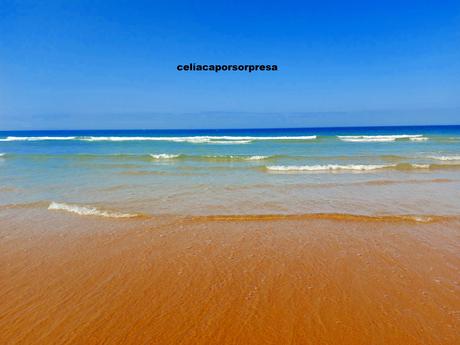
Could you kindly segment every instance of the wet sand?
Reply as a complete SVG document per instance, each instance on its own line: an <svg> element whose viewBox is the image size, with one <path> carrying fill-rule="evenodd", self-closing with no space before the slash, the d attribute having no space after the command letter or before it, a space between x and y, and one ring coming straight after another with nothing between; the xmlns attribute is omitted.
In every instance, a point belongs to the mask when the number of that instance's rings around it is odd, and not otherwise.
<svg viewBox="0 0 460 345"><path fill-rule="evenodd" d="M460 344L460 222L456 220L437 220L425 223L407 220L325 217L198 218L194 219L161 218L157 219L115 220L64 214L59 212L10 210L8 214L0 214L0 344L280 344Z"/></svg>

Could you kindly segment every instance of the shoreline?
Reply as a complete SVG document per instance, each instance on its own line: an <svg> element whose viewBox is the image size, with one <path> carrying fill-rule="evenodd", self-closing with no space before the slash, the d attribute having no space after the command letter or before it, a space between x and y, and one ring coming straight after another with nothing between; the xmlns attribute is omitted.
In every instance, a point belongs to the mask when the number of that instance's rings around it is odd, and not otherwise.
<svg viewBox="0 0 460 345"><path fill-rule="evenodd" d="M454 344L458 342L459 313L460 223L457 219L443 219L428 223L408 221L358 221L352 218L344 219L288 217L272 218L167 217L123 220L36 210L13 210L0 220L0 270L2 278L0 284L0 339L1 343L118 344L353 344Z"/></svg>
<svg viewBox="0 0 460 345"><path fill-rule="evenodd" d="M130 209L126 210L122 210L118 208L99 206L99 203L89 204L74 203L47 201L42 200L23 203L19 203L0 205L0 216L2 212L6 215L22 210L26 212L37 212L43 217L47 217L54 213L59 213L63 215L72 216L83 219L88 218L103 218L123 220L144 220L173 219L179 221L249 221L304 220L317 220L322 219L352 221L379 222L400 222L431 223L443 221L460 221L460 215L446 214L426 214L384 213L368 214L362 213L328 212L294 213L242 213L216 214L212 213L208 214L195 213L182 215L173 213L167 213L153 214L136 212Z"/></svg>

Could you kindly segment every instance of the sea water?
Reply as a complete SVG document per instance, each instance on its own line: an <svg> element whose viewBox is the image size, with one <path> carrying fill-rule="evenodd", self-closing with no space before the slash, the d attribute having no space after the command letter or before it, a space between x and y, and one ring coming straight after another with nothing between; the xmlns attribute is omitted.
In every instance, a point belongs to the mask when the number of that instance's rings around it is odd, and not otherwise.
<svg viewBox="0 0 460 345"><path fill-rule="evenodd" d="M181 130L114 130L92 131L22 131L0 132L0 207L39 207L55 211L66 211L86 216L118 217L123 218L138 215L166 215L294 214L335 213L373 215L458 215L460 211L460 126L424 126L419 127L319 128L295 129Z"/></svg>

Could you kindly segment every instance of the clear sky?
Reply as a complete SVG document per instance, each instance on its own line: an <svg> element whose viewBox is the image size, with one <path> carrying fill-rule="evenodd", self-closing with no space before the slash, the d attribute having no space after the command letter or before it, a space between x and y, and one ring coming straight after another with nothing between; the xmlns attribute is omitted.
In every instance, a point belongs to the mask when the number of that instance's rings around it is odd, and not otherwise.
<svg viewBox="0 0 460 345"><path fill-rule="evenodd" d="M0 129L169 128L340 126L408 124L460 124L460 1L390 1L268 1L94 1L16 1L0 0ZM277 64L280 71L255 73L237 72L178 72L175 66L191 62L206 64Z"/></svg>

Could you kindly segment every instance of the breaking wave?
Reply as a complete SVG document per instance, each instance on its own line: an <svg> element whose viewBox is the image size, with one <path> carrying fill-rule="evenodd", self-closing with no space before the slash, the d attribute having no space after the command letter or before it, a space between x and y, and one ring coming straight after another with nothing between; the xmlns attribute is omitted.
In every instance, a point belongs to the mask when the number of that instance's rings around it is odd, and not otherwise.
<svg viewBox="0 0 460 345"><path fill-rule="evenodd" d="M324 171L345 170L366 171L386 168L391 167L396 165L345 165L329 164L327 165L315 165L293 166L266 166L267 170L274 171Z"/></svg>
<svg viewBox="0 0 460 345"><path fill-rule="evenodd" d="M73 136L60 137L46 136L36 136L24 137L10 136L0 139L0 141L40 141L59 140L64 141L75 140L91 142L108 141L118 142L131 141L157 141L180 142L194 143L223 144L245 144L254 141L296 140L296 141L313 140L317 138L317 136L313 135L311 136L186 136L182 137L142 136Z"/></svg>
<svg viewBox="0 0 460 345"><path fill-rule="evenodd" d="M154 159L158 160L167 159L165 160L178 158L182 155L178 154L168 154L162 153L164 154L150 154L150 156Z"/></svg>
<svg viewBox="0 0 460 345"><path fill-rule="evenodd" d="M287 172L300 172L304 171L307 172L342 171L371 171L385 169L392 169L402 171L418 170L437 169L456 169L460 168L460 165L456 164L430 164L408 163L401 163L397 164L389 164L385 165L381 164L375 165L367 164L369 165L359 164L340 165L336 164L321 165L285 166L269 166L265 167L268 171Z"/></svg>
<svg viewBox="0 0 460 345"><path fill-rule="evenodd" d="M51 202L49 206L48 205L48 210L58 210L65 211L73 213L80 215L89 216L96 216L112 218L131 218L137 217L141 216L137 214L122 213L100 210L94 207L88 206L82 206L70 204L63 203Z"/></svg>
<svg viewBox="0 0 460 345"><path fill-rule="evenodd" d="M269 158L269 156L261 156L256 155L254 156L246 157L245 160L264 160Z"/></svg>
<svg viewBox="0 0 460 345"><path fill-rule="evenodd" d="M316 136L189 136L187 137L81 137L80 140L91 141L165 141L180 142L203 143L226 143L231 142L240 143L244 143L261 140L269 141L276 140L313 140L317 138Z"/></svg>
<svg viewBox="0 0 460 345"><path fill-rule="evenodd" d="M161 154L150 154L150 158L151 157L157 160L165 160L178 159L182 160L203 161L223 161L221 162L230 161L252 161L265 160L276 157L278 156L253 155L195 155L173 154L163 153Z"/></svg>
<svg viewBox="0 0 460 345"><path fill-rule="evenodd" d="M253 161L266 160L280 158L289 158L294 159L305 158L285 155L252 155L248 154L237 155L228 154L230 155L199 155L176 153L166 153L138 154L122 153L100 154L43 154L39 153L29 154L12 154L0 153L0 157L4 157L8 156L32 159L64 159L71 160L73 159L81 161L90 160L101 160L124 161L151 161L152 159L157 160L171 160L210 161Z"/></svg>
<svg viewBox="0 0 460 345"><path fill-rule="evenodd" d="M26 137L14 136L9 136L5 138L1 138L0 141L69 141L73 140L89 142L118 142L141 141L152 141L186 143L201 144L246 144L255 141L310 141L319 138L315 135L299 136L210 136L177 136L173 137L163 136L30 136ZM336 136L339 140L347 142L391 142L399 140L408 140L417 142L421 141L425 141L429 139L421 134L415 134L413 135L405 134L399 135L362 135Z"/></svg>
<svg viewBox="0 0 460 345"><path fill-rule="evenodd" d="M74 136L60 137L47 136L35 137L24 137L8 136L8 137L0 139L0 141L41 141L60 140L74 140L78 138Z"/></svg>
<svg viewBox="0 0 460 345"><path fill-rule="evenodd" d="M276 156L253 155L252 156L240 155L206 155L204 156L186 156L189 158L193 160L214 161L251 161L266 160L271 158L275 158Z"/></svg>

